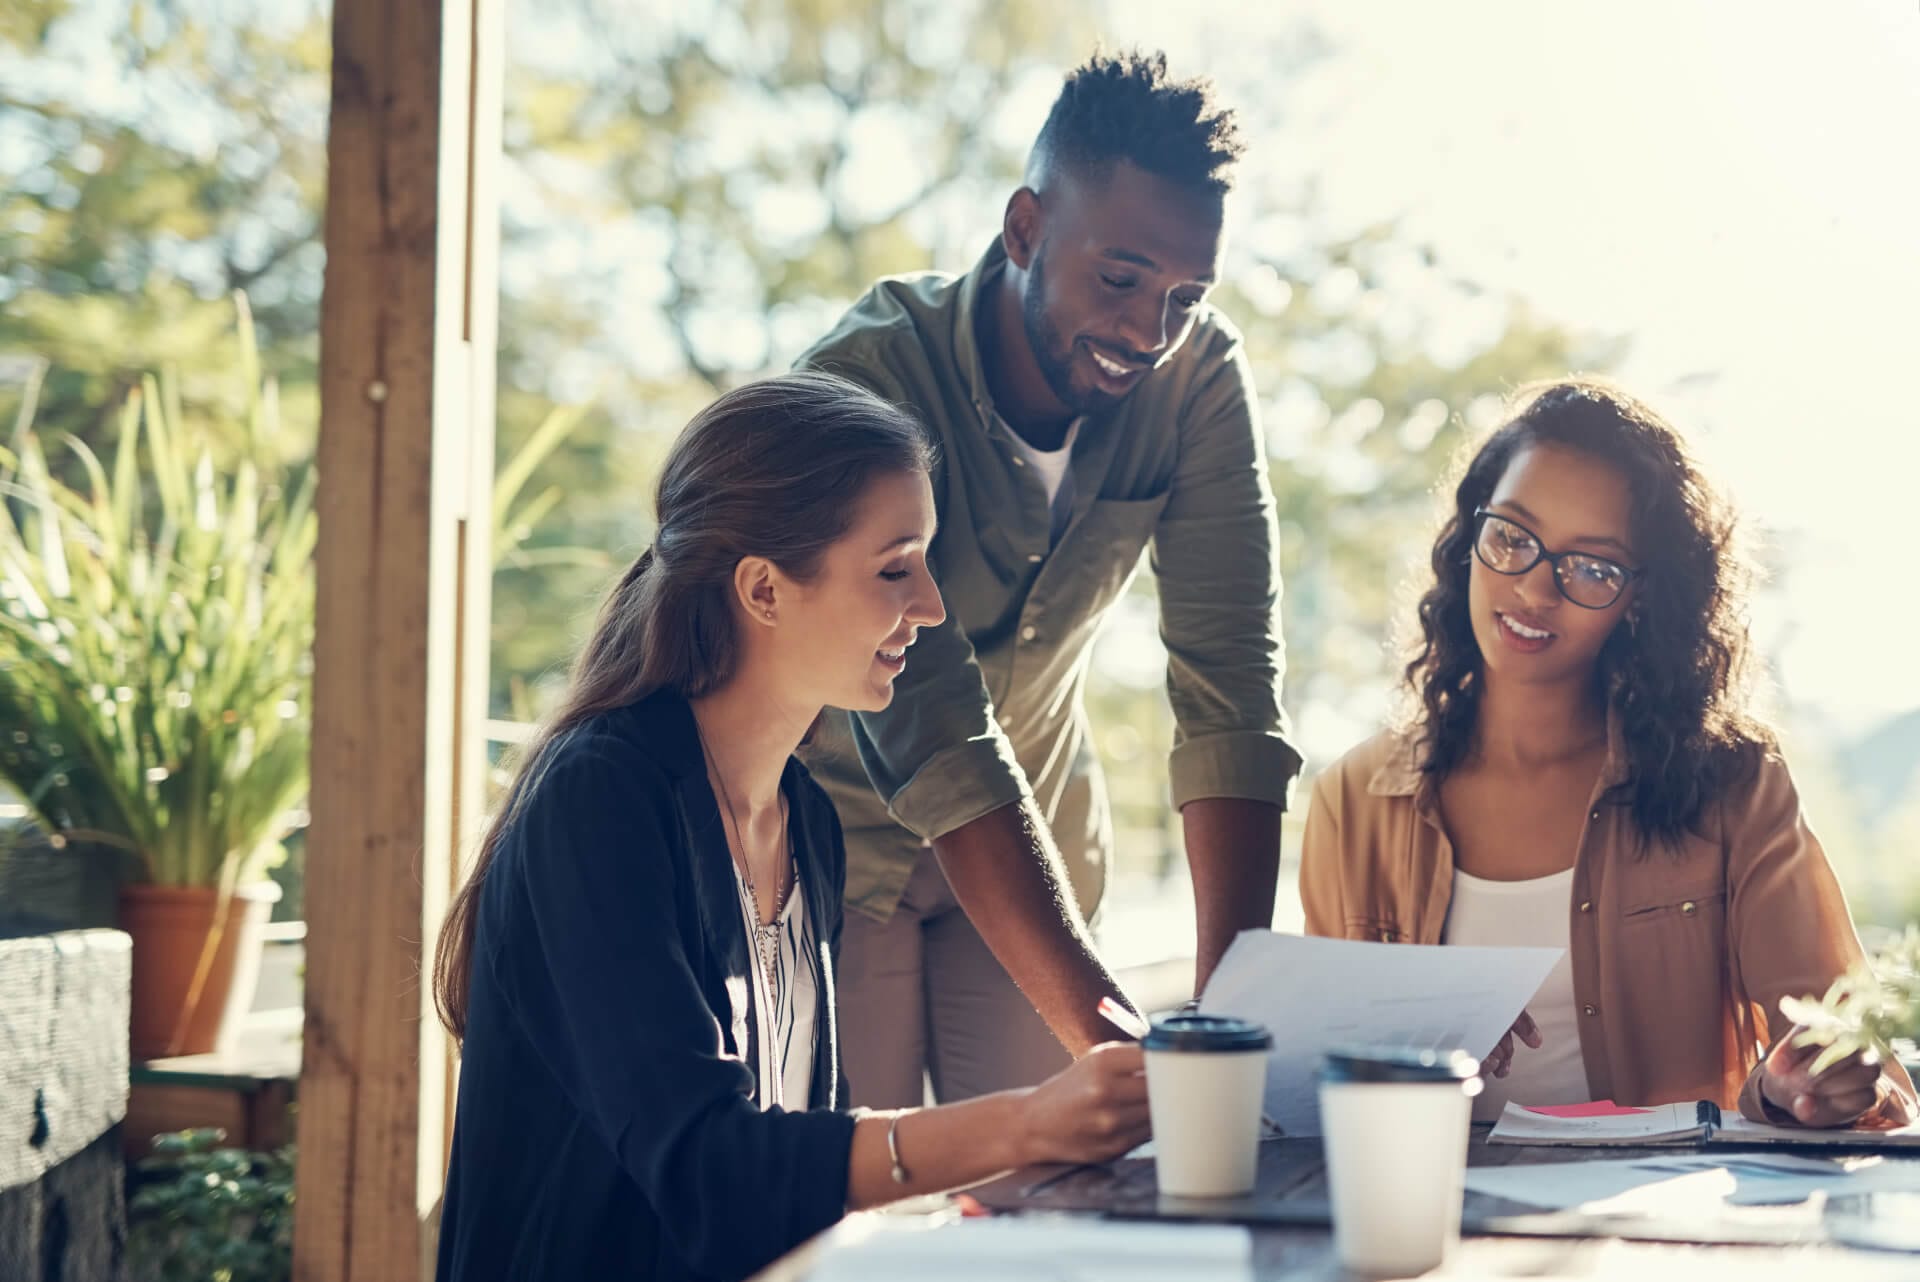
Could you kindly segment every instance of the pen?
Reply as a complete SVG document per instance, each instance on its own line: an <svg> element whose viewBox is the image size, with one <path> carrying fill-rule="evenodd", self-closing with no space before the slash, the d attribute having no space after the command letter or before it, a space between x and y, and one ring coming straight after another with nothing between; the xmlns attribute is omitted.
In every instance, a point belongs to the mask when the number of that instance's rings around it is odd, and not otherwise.
<svg viewBox="0 0 1920 1282"><path fill-rule="evenodd" d="M1101 998L1097 1008L1098 1013L1135 1041L1143 1039L1149 1031L1149 1026L1141 1017L1108 995Z"/></svg>

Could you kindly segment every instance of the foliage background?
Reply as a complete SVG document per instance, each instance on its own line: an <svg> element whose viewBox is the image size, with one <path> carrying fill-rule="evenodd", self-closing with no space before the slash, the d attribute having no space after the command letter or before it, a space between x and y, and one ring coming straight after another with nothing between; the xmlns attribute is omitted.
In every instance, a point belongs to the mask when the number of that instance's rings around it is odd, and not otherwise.
<svg viewBox="0 0 1920 1282"><path fill-rule="evenodd" d="M560 406L578 419L535 483L564 493L496 574L494 715L522 719L542 709L609 570L559 549L598 547L616 564L648 542L652 474L672 434L713 391L783 365L877 275L932 266L964 270L985 244L1060 75L1100 37L1125 41L1134 30L1116 0L549 0L511 5L498 443L505 460ZM13 0L0 14L0 432L36 368L47 370L37 420L98 442L115 399L144 368L178 369L186 412L215 417L229 290L248 291L295 451L312 448L328 46L327 12L312 0ZM1358 219L1329 209L1314 148L1321 110L1299 90L1343 50L1339 37L1300 19L1264 17L1250 35L1216 22L1206 60L1259 146L1243 181L1222 304L1250 335L1282 520L1289 704L1312 759L1327 762L1379 721L1391 691L1389 633L1431 533L1430 486L1466 432L1487 422L1503 389L1532 376L1617 366L1632 348L1627 333L1591 331L1487 283L1487 273L1397 218ZM1164 751L1171 734L1150 582L1143 578L1099 645L1091 688L1098 743L1112 774L1122 846L1109 934L1123 956L1180 946L1178 832L1165 804ZM1920 913L1920 881L1903 855L1920 828L1911 782L1920 752L1920 713L1845 739L1794 738L1796 772L1864 917L1892 921Z"/></svg>

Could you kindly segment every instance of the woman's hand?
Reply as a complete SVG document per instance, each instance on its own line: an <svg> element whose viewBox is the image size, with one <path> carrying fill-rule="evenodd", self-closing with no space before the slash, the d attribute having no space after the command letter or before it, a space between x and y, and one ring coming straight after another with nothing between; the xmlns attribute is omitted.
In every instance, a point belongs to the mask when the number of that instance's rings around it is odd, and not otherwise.
<svg viewBox="0 0 1920 1282"><path fill-rule="evenodd" d="M1764 1100L1803 1126L1824 1128L1846 1126L1874 1107L1880 1100L1881 1062L1873 1051L1856 1052L1834 1063L1816 1077L1811 1071L1812 1061L1820 1054L1821 1046L1796 1047L1793 1043L1801 1028L1797 1026L1775 1042L1762 1064L1761 1091Z"/></svg>
<svg viewBox="0 0 1920 1282"><path fill-rule="evenodd" d="M1021 1102L1023 1162L1100 1162L1123 1154L1146 1140L1150 1134L1143 1051L1135 1043L1111 1043L1097 1046L1066 1069L1033 1088Z"/></svg>
<svg viewBox="0 0 1920 1282"><path fill-rule="evenodd" d="M1514 1041L1516 1036L1530 1048L1539 1049L1543 1044L1543 1040L1531 1015L1523 1010L1509 1030L1492 1051L1483 1060L1481 1065L1482 1073L1497 1078L1503 1078L1508 1074L1515 1050Z"/></svg>

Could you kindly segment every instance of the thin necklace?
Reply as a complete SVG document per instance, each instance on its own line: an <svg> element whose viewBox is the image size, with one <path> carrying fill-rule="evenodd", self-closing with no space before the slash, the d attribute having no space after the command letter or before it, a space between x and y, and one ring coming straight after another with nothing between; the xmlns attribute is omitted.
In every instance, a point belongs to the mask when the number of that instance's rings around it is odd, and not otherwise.
<svg viewBox="0 0 1920 1282"><path fill-rule="evenodd" d="M781 829L786 839L787 866L779 870L776 886L776 903L771 922L760 922L757 889L752 874L742 831L729 791L696 719L696 730L706 762L719 788L739 853L738 864L752 932L754 950L763 972L768 1004L772 1002L776 984L778 945L783 915L792 891L797 883L797 867L793 867L790 826L784 792L780 794Z"/></svg>

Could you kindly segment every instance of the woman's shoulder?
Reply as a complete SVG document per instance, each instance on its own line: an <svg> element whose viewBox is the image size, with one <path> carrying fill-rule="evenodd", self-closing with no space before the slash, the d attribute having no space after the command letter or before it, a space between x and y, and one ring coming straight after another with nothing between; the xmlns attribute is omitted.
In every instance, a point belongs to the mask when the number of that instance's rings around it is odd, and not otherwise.
<svg viewBox="0 0 1920 1282"><path fill-rule="evenodd" d="M1405 728L1389 726L1376 732L1352 747L1319 774L1315 784L1316 796L1348 803L1367 797L1383 798L1412 795L1417 790L1421 776L1416 732Z"/></svg>
<svg viewBox="0 0 1920 1282"><path fill-rule="evenodd" d="M1737 826L1752 820L1773 821L1785 810L1798 811L1800 802L1792 771L1781 749L1773 744L1751 743L1726 751L1717 764L1719 805L1715 808L1729 824Z"/></svg>
<svg viewBox="0 0 1920 1282"><path fill-rule="evenodd" d="M627 823L650 812L664 817L674 804L677 771L615 714L602 714L560 731L536 748L516 786L516 831L559 823L569 828L589 828L606 816L622 815Z"/></svg>
<svg viewBox="0 0 1920 1282"><path fill-rule="evenodd" d="M564 790L599 790L613 787L626 797L651 787L668 788L672 774L643 743L639 743L604 716L591 719L556 735L543 749L540 770L542 782Z"/></svg>

